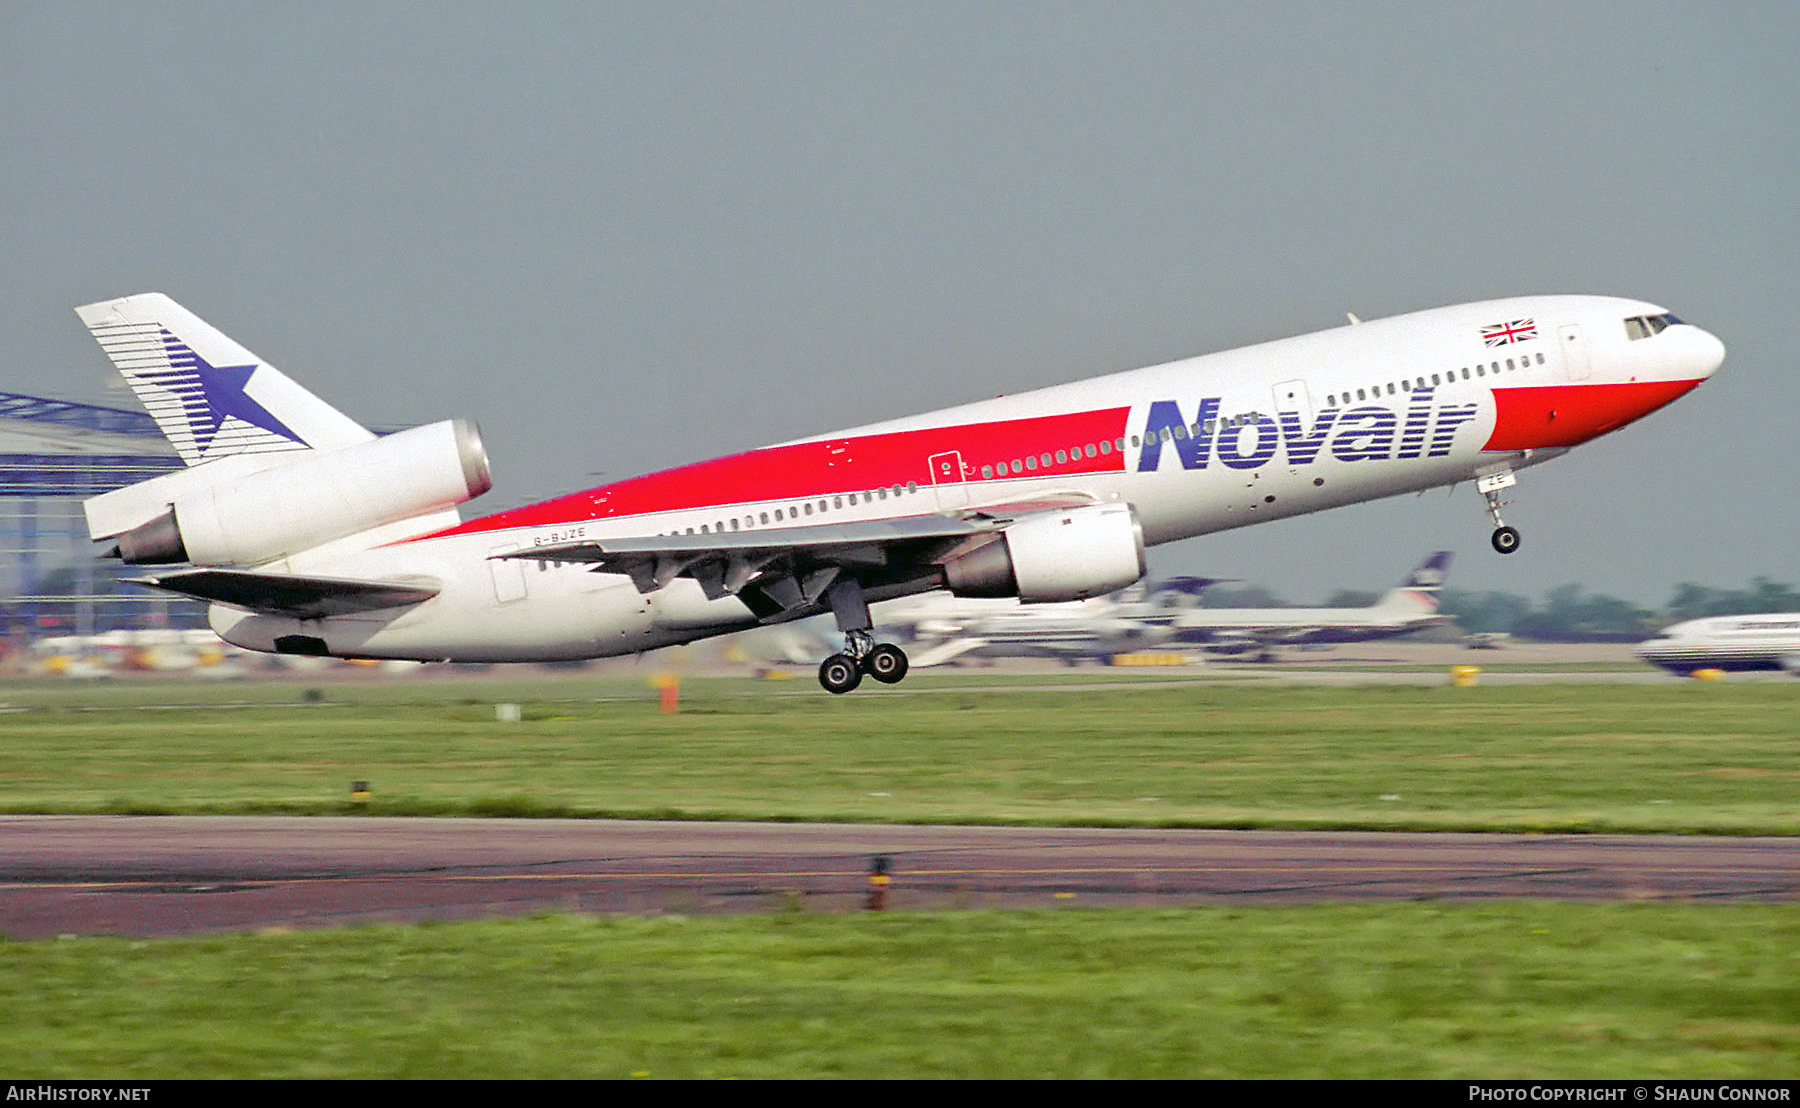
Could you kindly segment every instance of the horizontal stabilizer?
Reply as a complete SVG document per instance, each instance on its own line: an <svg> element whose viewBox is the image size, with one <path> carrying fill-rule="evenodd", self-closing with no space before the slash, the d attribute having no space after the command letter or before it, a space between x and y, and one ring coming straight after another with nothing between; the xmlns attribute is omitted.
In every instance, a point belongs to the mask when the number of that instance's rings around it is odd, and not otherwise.
<svg viewBox="0 0 1800 1108"><path fill-rule="evenodd" d="M200 569L147 578L129 578L128 582L261 613L284 615L298 619L315 619L417 604L436 596L440 590L434 585L399 583L324 577L309 577L230 570Z"/></svg>

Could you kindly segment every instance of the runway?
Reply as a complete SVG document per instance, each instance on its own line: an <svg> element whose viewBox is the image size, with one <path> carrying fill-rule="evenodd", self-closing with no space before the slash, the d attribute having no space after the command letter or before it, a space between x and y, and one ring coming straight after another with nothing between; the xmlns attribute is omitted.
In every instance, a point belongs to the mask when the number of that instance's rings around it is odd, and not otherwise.
<svg viewBox="0 0 1800 1108"><path fill-rule="evenodd" d="M151 936L494 917L550 910L632 914L1108 906L1180 906L1348 900L1546 898L1584 900L1796 899L1800 894L1800 839L1446 834L535 820L261 817L106 817L0 816L0 934L20 940L75 933ZM870 880L878 865L886 866L886 884Z"/></svg>

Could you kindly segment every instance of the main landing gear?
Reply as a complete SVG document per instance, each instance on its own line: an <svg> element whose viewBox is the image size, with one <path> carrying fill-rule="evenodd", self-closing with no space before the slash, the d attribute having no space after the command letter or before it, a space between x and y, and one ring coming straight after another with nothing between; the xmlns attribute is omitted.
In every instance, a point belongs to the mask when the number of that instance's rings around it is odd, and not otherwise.
<svg viewBox="0 0 1800 1108"><path fill-rule="evenodd" d="M1516 484L1516 478L1510 469L1479 477L1476 488L1485 496L1488 511L1496 526L1491 538L1492 547L1500 554L1510 554L1518 549L1521 542L1519 530L1505 524L1500 515L1500 509L1511 502L1500 498L1501 490Z"/></svg>
<svg viewBox="0 0 1800 1108"><path fill-rule="evenodd" d="M865 675L887 684L896 684L908 673L909 663L903 650L892 644L874 642L868 631L847 633L847 652L831 655L819 667L819 679L823 688L834 694L844 694L856 689Z"/></svg>
<svg viewBox="0 0 1800 1108"><path fill-rule="evenodd" d="M865 675L887 684L896 684L908 673L909 663L904 651L892 644L875 642L872 632L872 621L859 583L853 578L841 578L826 593L839 628L846 635L846 650L825 659L819 667L819 681L825 690L837 696L857 689Z"/></svg>

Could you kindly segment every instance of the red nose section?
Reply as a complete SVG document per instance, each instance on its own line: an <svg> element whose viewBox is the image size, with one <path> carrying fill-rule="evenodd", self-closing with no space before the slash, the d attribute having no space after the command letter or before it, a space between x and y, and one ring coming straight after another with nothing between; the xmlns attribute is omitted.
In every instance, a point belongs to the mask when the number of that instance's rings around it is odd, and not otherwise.
<svg viewBox="0 0 1800 1108"><path fill-rule="evenodd" d="M1507 388L1493 389L1497 411L1494 431L1483 449L1493 451L1571 446L1583 443L1643 416L1679 398L1701 382L1692 380Z"/></svg>

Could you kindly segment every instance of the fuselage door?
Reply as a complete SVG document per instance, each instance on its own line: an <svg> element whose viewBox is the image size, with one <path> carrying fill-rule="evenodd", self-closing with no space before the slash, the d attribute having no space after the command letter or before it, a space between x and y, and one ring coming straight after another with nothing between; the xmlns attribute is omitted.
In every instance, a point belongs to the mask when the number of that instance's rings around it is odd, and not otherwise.
<svg viewBox="0 0 1800 1108"><path fill-rule="evenodd" d="M496 603L505 604L524 599L527 592L524 561L517 559L491 558L487 563L490 568ZM517 543L491 549L490 554L495 555L515 552L521 548Z"/></svg>
<svg viewBox="0 0 1800 1108"><path fill-rule="evenodd" d="M931 456L928 461L939 510L950 510L965 507L970 503L965 478L964 465L959 451L949 451Z"/></svg>
<svg viewBox="0 0 1800 1108"><path fill-rule="evenodd" d="M1276 412L1295 412L1300 416L1302 426L1311 427L1313 420L1313 410L1308 389L1304 381L1298 378L1277 383L1273 388Z"/></svg>
<svg viewBox="0 0 1800 1108"><path fill-rule="evenodd" d="M1590 363L1588 347L1581 328L1578 324L1564 324L1558 328L1559 342L1566 374L1570 381L1584 381L1590 377Z"/></svg>

